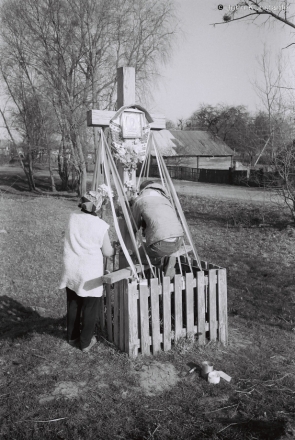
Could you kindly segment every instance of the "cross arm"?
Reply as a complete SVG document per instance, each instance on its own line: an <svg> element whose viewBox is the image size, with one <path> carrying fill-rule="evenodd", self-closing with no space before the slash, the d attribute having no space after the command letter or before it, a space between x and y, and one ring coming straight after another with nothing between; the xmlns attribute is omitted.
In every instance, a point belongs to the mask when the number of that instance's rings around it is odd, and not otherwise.
<svg viewBox="0 0 295 440"><path fill-rule="evenodd" d="M87 126L93 126L100 127L109 126L110 121L116 113L115 111L97 110L89 110L87 113ZM153 121L150 125L152 130L159 130L166 129L166 120L164 115L160 114L151 114Z"/></svg>

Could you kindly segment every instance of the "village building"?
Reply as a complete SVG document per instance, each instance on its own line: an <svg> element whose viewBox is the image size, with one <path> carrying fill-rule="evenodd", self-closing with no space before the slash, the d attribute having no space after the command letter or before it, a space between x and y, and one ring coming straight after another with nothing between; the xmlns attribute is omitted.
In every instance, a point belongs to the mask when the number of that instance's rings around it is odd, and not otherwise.
<svg viewBox="0 0 295 440"><path fill-rule="evenodd" d="M166 164L171 166L210 169L228 169L233 166L234 152L226 143L219 138L206 131L164 130L162 130L154 133L155 140L164 159ZM153 150L151 155L154 156Z"/></svg>
<svg viewBox="0 0 295 440"><path fill-rule="evenodd" d="M171 178L183 180L228 184L233 183L233 170L247 170L242 164L235 159L235 152L223 141L219 138L206 131L164 130L154 132L154 138L159 150L163 156ZM149 177L159 177L159 173L154 150L152 148L151 153L152 158L148 170Z"/></svg>

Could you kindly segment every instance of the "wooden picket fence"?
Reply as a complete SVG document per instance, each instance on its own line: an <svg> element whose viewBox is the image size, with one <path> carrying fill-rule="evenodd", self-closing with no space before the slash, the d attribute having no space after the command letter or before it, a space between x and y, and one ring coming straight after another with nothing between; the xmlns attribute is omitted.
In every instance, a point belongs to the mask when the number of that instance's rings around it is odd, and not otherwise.
<svg viewBox="0 0 295 440"><path fill-rule="evenodd" d="M120 279L122 270L109 275L105 279L106 284L105 293L101 300L100 315L100 326L107 334L107 339L131 357L136 357L140 353L144 355L155 354L161 350L167 351L171 349L172 344L183 338L193 338L197 335L198 343L204 344L208 341L219 341L226 345L228 339L227 320L227 292L226 269L202 261L202 271L193 266L193 272L190 272L190 268L186 258L181 257L181 273L177 274L171 284L169 277L164 277L161 282L158 277L147 280L135 281L125 275L125 279Z"/></svg>

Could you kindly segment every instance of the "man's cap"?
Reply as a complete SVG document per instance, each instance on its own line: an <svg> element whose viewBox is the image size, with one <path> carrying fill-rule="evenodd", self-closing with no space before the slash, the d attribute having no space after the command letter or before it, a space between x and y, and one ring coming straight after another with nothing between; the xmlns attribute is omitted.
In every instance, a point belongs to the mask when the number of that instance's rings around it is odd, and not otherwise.
<svg viewBox="0 0 295 440"><path fill-rule="evenodd" d="M150 180L146 180L140 184L139 190L141 191L147 186L155 183L154 181Z"/></svg>

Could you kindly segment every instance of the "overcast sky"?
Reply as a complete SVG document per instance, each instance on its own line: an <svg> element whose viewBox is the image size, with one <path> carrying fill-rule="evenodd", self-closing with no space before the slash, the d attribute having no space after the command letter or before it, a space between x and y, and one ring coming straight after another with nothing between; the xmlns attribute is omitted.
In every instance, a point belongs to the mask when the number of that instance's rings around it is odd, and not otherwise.
<svg viewBox="0 0 295 440"><path fill-rule="evenodd" d="M283 48L295 40L294 34L291 33L291 28L277 22L274 26L259 26L262 20L255 24L239 21L234 23L212 26L211 23L222 21L222 15L236 2L227 0L179 0L178 14L185 37L180 39L174 50L171 62L168 66L162 69L162 76L152 102L149 107L150 111L164 113L167 118L176 122L177 118L188 118L198 107L202 103L214 104L221 103L232 105L244 105L251 111L257 110L259 106L259 100L251 84L256 77L260 78L257 58L262 54L264 45L272 51L273 57ZM282 50L290 59L290 64L294 62L295 52L295 46ZM280 6L280 0L267 0L270 6ZM218 10L218 4L223 4L223 11Z"/></svg>

